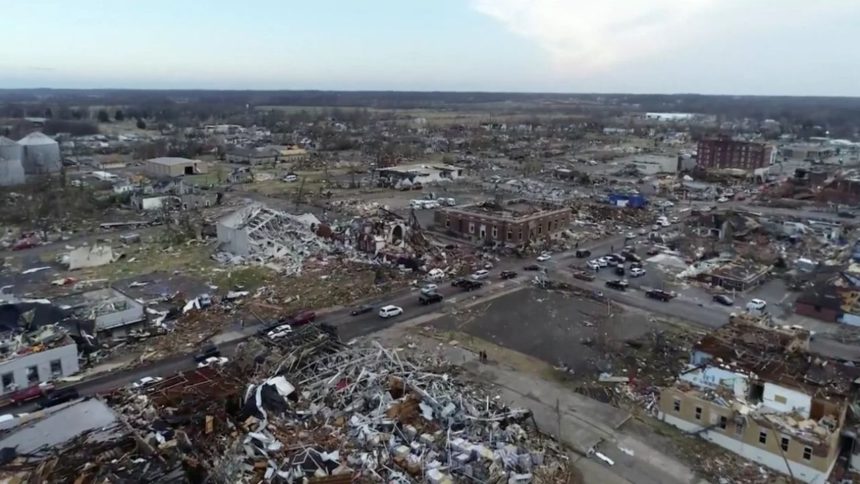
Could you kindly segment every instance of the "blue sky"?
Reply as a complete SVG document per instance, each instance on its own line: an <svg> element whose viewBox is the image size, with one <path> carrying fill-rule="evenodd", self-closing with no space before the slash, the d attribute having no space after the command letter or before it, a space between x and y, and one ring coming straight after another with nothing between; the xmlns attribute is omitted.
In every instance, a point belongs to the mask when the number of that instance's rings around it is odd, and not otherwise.
<svg viewBox="0 0 860 484"><path fill-rule="evenodd" d="M594 0L244 0L147 0L0 0L0 28L5 46L0 54L0 87L58 87L278 89L350 89L525 91L580 92L688 92L741 94L860 95L860 51L857 47L860 1L854 0Z"/></svg>

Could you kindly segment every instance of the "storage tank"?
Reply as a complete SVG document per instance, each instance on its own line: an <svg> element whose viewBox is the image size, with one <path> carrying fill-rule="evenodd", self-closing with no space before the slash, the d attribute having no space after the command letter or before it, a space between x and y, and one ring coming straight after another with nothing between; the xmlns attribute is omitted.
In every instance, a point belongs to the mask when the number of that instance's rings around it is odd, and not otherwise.
<svg viewBox="0 0 860 484"><path fill-rule="evenodd" d="M21 184L25 183L25 175L22 163L22 154L23 148L13 140L0 136L0 186L9 186Z"/></svg>
<svg viewBox="0 0 860 484"><path fill-rule="evenodd" d="M26 174L46 174L59 172L61 168L61 159L59 145L55 140L40 132L33 132L17 142L23 148L22 161L23 167Z"/></svg>

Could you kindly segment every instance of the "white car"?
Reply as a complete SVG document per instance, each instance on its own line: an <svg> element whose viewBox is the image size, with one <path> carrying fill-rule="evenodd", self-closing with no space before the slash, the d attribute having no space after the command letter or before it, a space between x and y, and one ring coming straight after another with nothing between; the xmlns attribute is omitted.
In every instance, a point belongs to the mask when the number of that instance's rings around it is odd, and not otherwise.
<svg viewBox="0 0 860 484"><path fill-rule="evenodd" d="M749 311L758 311L763 312L767 306L767 302L761 299L754 298L747 303L746 308Z"/></svg>
<svg viewBox="0 0 860 484"><path fill-rule="evenodd" d="M634 239L638 236L636 234L632 232L628 232L625 236L625 239L630 240L630 239Z"/></svg>
<svg viewBox="0 0 860 484"><path fill-rule="evenodd" d="M596 259L596 261L600 267L608 267L610 262L608 258L604 257L599 257L601 258Z"/></svg>
<svg viewBox="0 0 860 484"><path fill-rule="evenodd" d="M267 335L270 339L278 339L292 333L291 325L287 324L282 325L278 326L268 332Z"/></svg>
<svg viewBox="0 0 860 484"><path fill-rule="evenodd" d="M551 259L551 255L546 253L544 253L537 257L537 261L539 262L543 262L547 261Z"/></svg>
<svg viewBox="0 0 860 484"><path fill-rule="evenodd" d="M162 381L164 379L161 377L154 377L148 376L140 379L131 385L135 388L145 388L155 384Z"/></svg>
<svg viewBox="0 0 860 484"><path fill-rule="evenodd" d="M717 202L721 203L725 203L729 201L729 199L724 196L717 199Z"/></svg>
<svg viewBox="0 0 860 484"><path fill-rule="evenodd" d="M644 228L640 228L638 231L638 234L643 236L647 234L648 230Z"/></svg>
<svg viewBox="0 0 860 484"><path fill-rule="evenodd" d="M222 366L230 360L226 357L209 357L203 361L198 364L198 368L202 368L212 366Z"/></svg>
<svg viewBox="0 0 860 484"><path fill-rule="evenodd" d="M643 276L647 273L646 272L643 268L635 267L631 269L630 269L629 273L631 277L639 277Z"/></svg>
<svg viewBox="0 0 860 484"><path fill-rule="evenodd" d="M680 221L679 217L675 216L670 219L670 222L674 224L677 223L681 222Z"/></svg>
<svg viewBox="0 0 860 484"><path fill-rule="evenodd" d="M479 280L486 279L489 275L489 271L487 270L483 270L483 269L477 271L471 275L471 279L475 280Z"/></svg>
<svg viewBox="0 0 860 484"><path fill-rule="evenodd" d="M421 293L424 294L430 294L437 291L438 287L436 284L427 284L421 288Z"/></svg>
<svg viewBox="0 0 860 484"><path fill-rule="evenodd" d="M441 269L435 268L431 269L428 273L428 279L430 280L437 281L441 280L445 278L445 273Z"/></svg>
<svg viewBox="0 0 860 484"><path fill-rule="evenodd" d="M601 267L599 263L595 260L591 260L586 263L587 267L594 270L599 270Z"/></svg>
<svg viewBox="0 0 860 484"><path fill-rule="evenodd" d="M382 307L379 311L379 317L385 319L391 317L397 316L403 313L403 309L401 307L390 305Z"/></svg>

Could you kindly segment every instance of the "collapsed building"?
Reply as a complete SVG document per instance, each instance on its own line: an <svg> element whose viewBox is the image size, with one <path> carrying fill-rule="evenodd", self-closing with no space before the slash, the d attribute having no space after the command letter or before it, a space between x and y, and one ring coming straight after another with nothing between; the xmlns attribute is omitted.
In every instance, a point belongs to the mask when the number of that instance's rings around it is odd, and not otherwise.
<svg viewBox="0 0 860 484"><path fill-rule="evenodd" d="M732 318L729 324L707 335L694 345L687 368L680 373L674 385L661 389L658 418L751 460L805 482L825 482L836 464L841 448L841 434L846 425L849 407L855 404L857 369L808 353L809 331L766 327L748 316Z"/></svg>
<svg viewBox="0 0 860 484"><path fill-rule="evenodd" d="M565 455L553 440L538 433L529 410L507 407L488 391L457 379L455 369L443 361L367 344L345 347L327 326L309 324L280 341L254 340L240 347L233 360L222 366L211 366L182 373L146 387L120 389L106 398L114 415L92 402L94 415L85 420L98 422L76 438L63 431L62 438L52 438L31 452L9 452L1 476L28 482L47 482L74 477L77 482L115 482L135 476L165 482L403 482L564 482L570 477ZM14 432L26 432L49 416L37 415Z"/></svg>
<svg viewBox="0 0 860 484"><path fill-rule="evenodd" d="M305 259L313 255L331 250L323 239L315 235L321 221L311 214L297 216L269 208L260 204L252 204L222 218L217 224L217 238L223 249L242 259L250 259L273 266L288 273L300 272Z"/></svg>

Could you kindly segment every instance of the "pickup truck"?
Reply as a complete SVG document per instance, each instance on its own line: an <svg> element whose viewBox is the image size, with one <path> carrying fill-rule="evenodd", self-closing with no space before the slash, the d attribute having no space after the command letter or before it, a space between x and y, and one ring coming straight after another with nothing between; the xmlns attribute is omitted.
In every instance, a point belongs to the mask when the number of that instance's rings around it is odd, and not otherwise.
<svg viewBox="0 0 860 484"><path fill-rule="evenodd" d="M428 305L434 303L440 302L443 300L443 296L435 291L430 293L421 293L419 296L419 301L421 305Z"/></svg>
<svg viewBox="0 0 860 484"><path fill-rule="evenodd" d="M587 281L592 281L595 279L595 275L589 272L581 270L576 270L572 272L572 276L576 279Z"/></svg>

